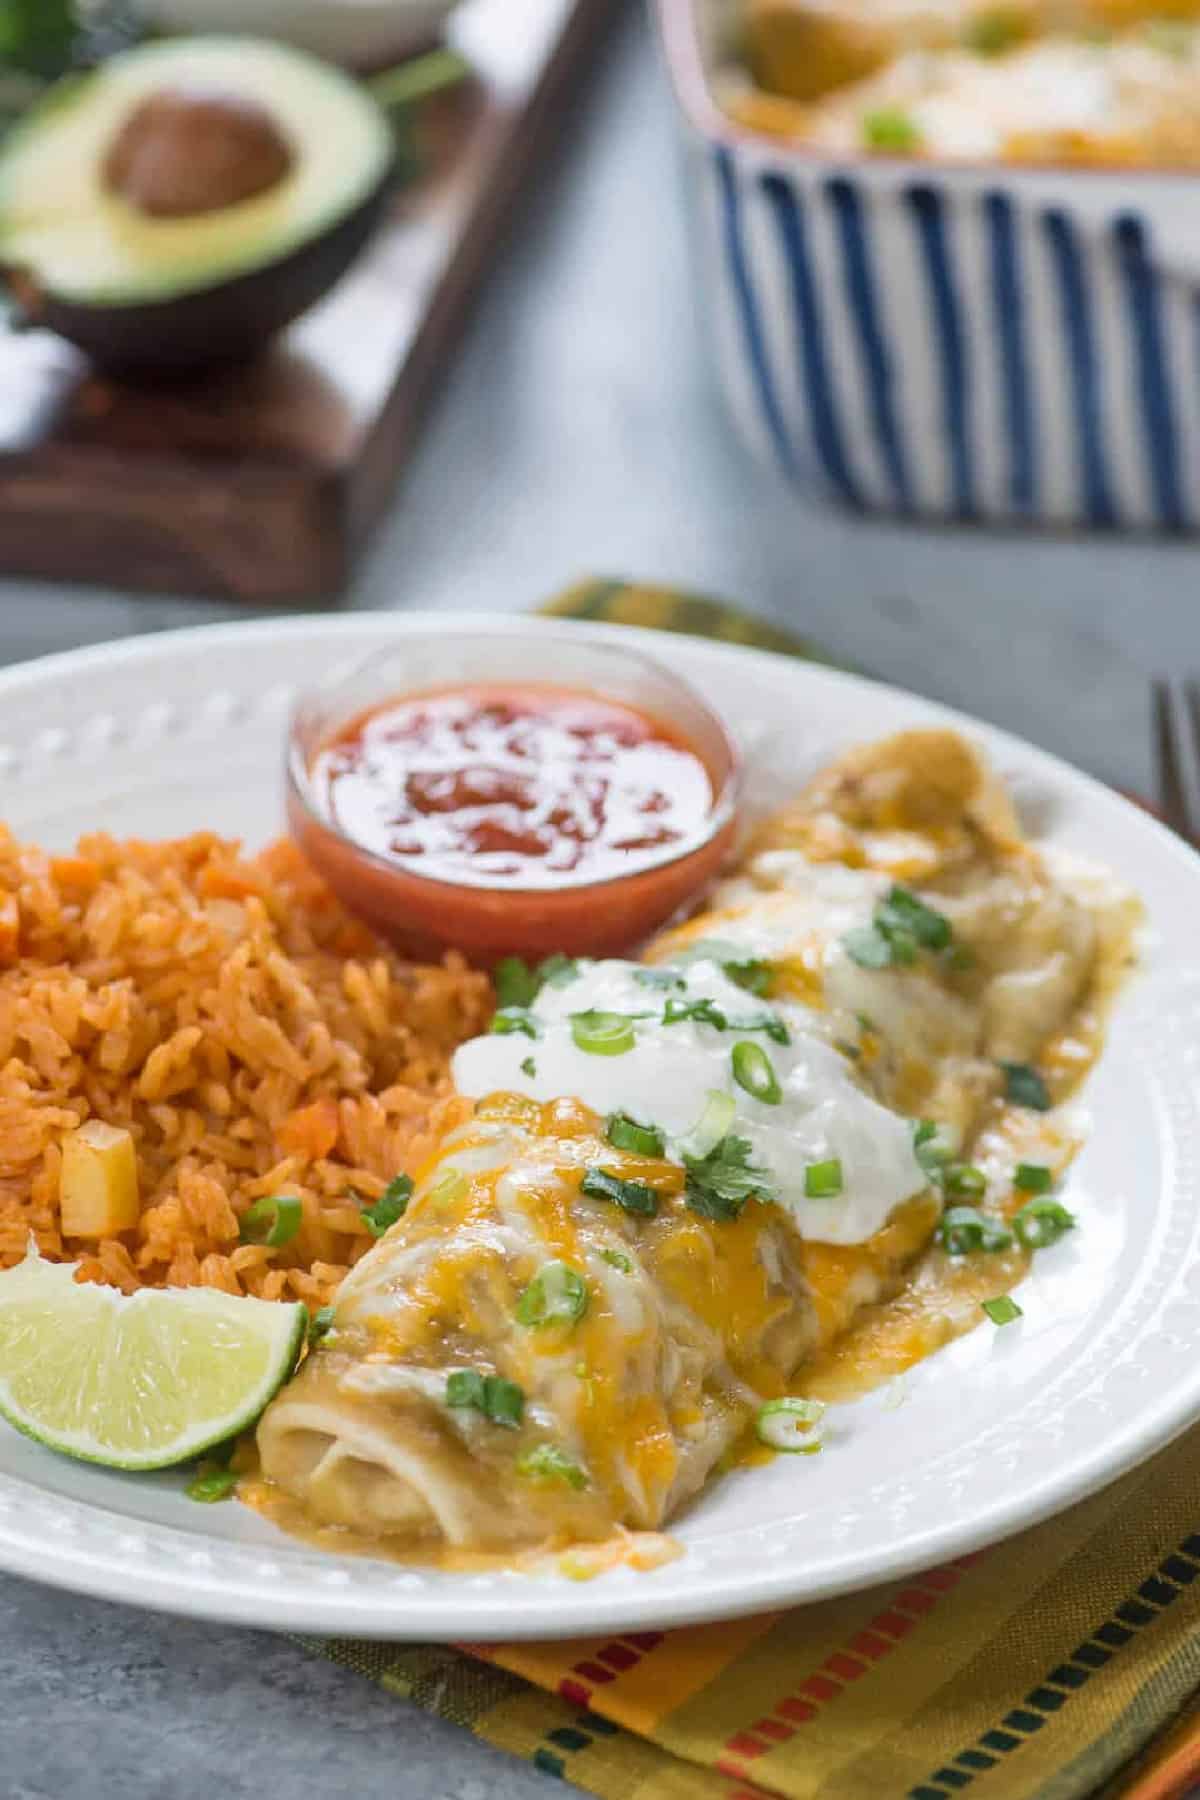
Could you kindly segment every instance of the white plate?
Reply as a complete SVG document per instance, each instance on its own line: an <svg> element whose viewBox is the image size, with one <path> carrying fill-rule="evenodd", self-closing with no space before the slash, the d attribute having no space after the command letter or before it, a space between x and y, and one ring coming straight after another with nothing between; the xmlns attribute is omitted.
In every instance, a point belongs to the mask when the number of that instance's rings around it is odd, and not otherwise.
<svg viewBox="0 0 1200 1800"><path fill-rule="evenodd" d="M115 1599L270 1628L427 1639L549 1637L701 1621L828 1596L930 1565L1047 1517L1146 1457L1200 1414L1200 955L1200 858L1134 807L1037 750L897 691L759 652L634 631L623 635L693 678L751 743L766 786L789 785L848 742L930 718L966 723L1011 778L1044 839L1105 860L1139 885L1153 926L1143 968L1120 1002L1109 1047L1084 1097L1094 1125L1069 1187L1082 1229L1040 1256L1021 1292L1024 1321L1001 1331L985 1326L907 1376L903 1403L878 1395L837 1412L828 1453L733 1475L716 1485L675 1529L686 1555L652 1574L621 1571L584 1584L509 1574L450 1575L306 1551L236 1504L206 1509L185 1500L178 1477L130 1478L62 1460L6 1429L0 1432L0 1564L14 1572ZM0 675L0 812L19 833L62 847L86 829L162 837L209 825L258 843L281 829L281 742L287 706L296 689L413 631L471 635L482 619L411 616L274 622L173 634L51 659ZM555 641L579 626L487 618L487 628L529 635L531 667L551 671Z"/></svg>

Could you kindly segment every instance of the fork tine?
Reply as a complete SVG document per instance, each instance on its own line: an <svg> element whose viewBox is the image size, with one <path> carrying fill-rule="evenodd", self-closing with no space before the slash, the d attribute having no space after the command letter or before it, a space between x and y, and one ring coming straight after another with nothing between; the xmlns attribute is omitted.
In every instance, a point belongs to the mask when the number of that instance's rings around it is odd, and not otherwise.
<svg viewBox="0 0 1200 1800"><path fill-rule="evenodd" d="M1153 683L1153 701L1159 800L1164 815L1173 829L1194 840L1200 838L1200 691L1193 682L1181 690L1168 680L1156 679Z"/></svg>
<svg viewBox="0 0 1200 1800"><path fill-rule="evenodd" d="M1193 678L1185 681L1184 692L1189 728L1190 767L1197 785L1196 789L1197 797L1200 798L1200 682ZM1200 839L1200 814L1193 812L1197 827L1195 834Z"/></svg>

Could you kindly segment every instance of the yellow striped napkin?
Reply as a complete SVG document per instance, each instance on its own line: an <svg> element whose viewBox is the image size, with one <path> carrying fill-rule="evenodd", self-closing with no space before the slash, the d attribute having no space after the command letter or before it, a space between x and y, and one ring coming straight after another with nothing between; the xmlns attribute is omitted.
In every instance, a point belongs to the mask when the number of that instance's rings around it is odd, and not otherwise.
<svg viewBox="0 0 1200 1800"><path fill-rule="evenodd" d="M961 1794L978 1800L1178 1800L1200 1789L1200 1433L1197 1429L1146 1465L1068 1513L1003 1544L884 1587L800 1609L706 1627L532 1646L409 1646L306 1640L311 1647L604 1800L950 1800ZM811 657L813 648L714 601L609 581L577 588L544 610L558 615L658 626Z"/></svg>

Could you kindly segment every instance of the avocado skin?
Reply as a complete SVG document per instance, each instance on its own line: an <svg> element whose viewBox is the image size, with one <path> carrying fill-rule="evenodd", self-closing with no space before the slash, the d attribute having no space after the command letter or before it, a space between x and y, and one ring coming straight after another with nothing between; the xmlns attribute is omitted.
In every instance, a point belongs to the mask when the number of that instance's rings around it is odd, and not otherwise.
<svg viewBox="0 0 1200 1800"><path fill-rule="evenodd" d="M390 193L392 175L390 170L373 192L337 222L280 258L209 287L171 298L120 305L93 304L40 292L30 323L51 330L85 351L98 365L116 372L180 372L250 358L265 342L322 299L349 269L378 227Z"/></svg>

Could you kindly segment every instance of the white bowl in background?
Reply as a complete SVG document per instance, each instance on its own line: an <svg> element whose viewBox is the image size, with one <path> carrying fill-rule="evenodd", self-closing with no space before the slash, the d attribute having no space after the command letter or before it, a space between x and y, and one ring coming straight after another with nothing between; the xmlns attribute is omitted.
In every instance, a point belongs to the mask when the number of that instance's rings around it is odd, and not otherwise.
<svg viewBox="0 0 1200 1800"><path fill-rule="evenodd" d="M232 33L275 38L335 62L358 68L377 67L399 59L433 39L458 0L145 0L144 15L152 26L175 33Z"/></svg>
<svg viewBox="0 0 1200 1800"><path fill-rule="evenodd" d="M713 85L735 52L739 0L656 0L668 68L687 129L687 171L697 216L698 284L709 311L721 382L743 438L800 488L815 488L858 510L926 519L1137 530L1200 531L1200 173L1193 170L948 163L886 155L838 154L736 125L720 108Z"/></svg>

